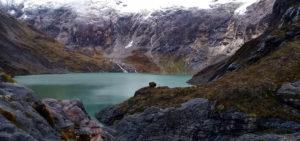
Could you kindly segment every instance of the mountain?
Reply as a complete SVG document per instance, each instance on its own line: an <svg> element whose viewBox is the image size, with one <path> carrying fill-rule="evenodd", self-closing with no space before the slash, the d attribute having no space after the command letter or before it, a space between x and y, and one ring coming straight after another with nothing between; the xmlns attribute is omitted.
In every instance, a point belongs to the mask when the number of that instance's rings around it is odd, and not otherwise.
<svg viewBox="0 0 300 141"><path fill-rule="evenodd" d="M269 17L270 23L268 27L262 35L246 43L231 57L222 62L205 69L195 76L191 81L197 85L186 88L179 88L157 87L152 83L147 87L138 90L133 97L122 103L108 108L98 113L97 117L100 121L108 126L107 131L111 133L117 140L188 140L237 141L270 140L279 141L288 140L295 141L300 140L299 134L300 128L300 109L299 105L300 97L300 33L300 0L277 0L274 5L272 13Z"/></svg>
<svg viewBox="0 0 300 141"><path fill-rule="evenodd" d="M108 9L109 14L116 18L109 18L108 23L96 18L96 24L91 24L87 17L78 16L70 7L49 8L39 7L31 12L15 9L4 9L16 17L25 18L25 23L17 20L13 17L0 12L0 124L0 140L8 141L13 140L77 140L81 141L100 140L195 140L224 141L247 141L260 140L283 141L287 140L296 141L300 140L300 31L300 0L262 0L253 4L241 15L236 15L240 5L236 3L215 5L208 9L175 9L153 12L148 16L133 13L123 15L115 14L114 10ZM181 72L190 71L188 66L186 71L185 64L200 72L189 81L195 86L184 88L157 87L153 81L149 86L138 90L133 97L122 103L105 109L97 114L97 119L106 125L102 129L95 121L88 116L81 102L77 100L36 99L31 90L19 85L8 75L4 71L15 74L55 73L73 71L96 71L123 70L127 69L158 72ZM196 57L202 59L188 63L190 58ZM67 47L55 41L52 36L64 43ZM34 28L40 29L50 35L51 37L40 31Z"/></svg>
<svg viewBox="0 0 300 141"><path fill-rule="evenodd" d="M85 2L80 8L74 3L61 4L55 1L51 2L45 1L36 4L30 1L8 8L7 11L16 17L23 20L61 42L69 48L83 53L90 56L98 53L102 54L107 59L130 71L149 72L182 73L189 73L196 72L212 64L222 61L235 53L243 43L259 36L264 32L269 22L268 16L272 11L274 0L259 0L261 1L244 4L245 1L212 2L209 8L202 9L195 7L171 7L161 10L143 11L138 13L134 12L121 12L125 5L131 6L122 0L119 5L112 1L103 5L98 1Z"/></svg>
<svg viewBox="0 0 300 141"><path fill-rule="evenodd" d="M37 30L33 27L17 20L11 16L8 15L3 12L0 12L0 67L8 73L13 75L26 74L56 73L73 72L78 72L109 71L113 70L113 63L105 59L102 54L96 54L92 57L70 50L64 47L64 45L59 43L52 38L45 34Z"/></svg>
<svg viewBox="0 0 300 141"><path fill-rule="evenodd" d="M294 39L294 37L299 35L299 27L297 21L298 19L294 17L298 11L293 9L289 9L295 11L288 11L291 13L287 13L282 21L277 23L273 22L268 29L263 35L256 39L246 43L238 52L230 58L222 61L216 64L210 66L196 74L188 83L197 84L206 83L217 79L229 72L235 71L246 67L258 61L263 57L267 55L271 52L278 49L282 44L290 40ZM276 17L278 15L283 15L282 11L278 11L277 13L273 13L272 17ZM274 21L279 19L273 18ZM278 5L277 9L278 8L282 5Z"/></svg>

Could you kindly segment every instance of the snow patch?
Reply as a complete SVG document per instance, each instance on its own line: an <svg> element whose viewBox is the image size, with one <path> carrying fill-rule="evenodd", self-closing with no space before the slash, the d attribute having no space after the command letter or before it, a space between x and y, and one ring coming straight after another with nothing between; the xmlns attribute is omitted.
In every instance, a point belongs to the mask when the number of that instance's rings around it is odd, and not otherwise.
<svg viewBox="0 0 300 141"><path fill-rule="evenodd" d="M20 18L24 20L28 19L29 17L25 14L20 17Z"/></svg>
<svg viewBox="0 0 300 141"><path fill-rule="evenodd" d="M14 10L10 10L8 13L11 15L15 15L16 13L16 11Z"/></svg>
<svg viewBox="0 0 300 141"><path fill-rule="evenodd" d="M130 42L129 43L127 46L124 47L127 49L133 46L133 41L132 41Z"/></svg>
<svg viewBox="0 0 300 141"><path fill-rule="evenodd" d="M238 8L235 12L235 14L243 15L247 12L247 8L253 4L258 2L260 0L248 0L248 1Z"/></svg>
<svg viewBox="0 0 300 141"><path fill-rule="evenodd" d="M152 17L152 12L150 12L142 18L144 19L145 20L146 20Z"/></svg>
<svg viewBox="0 0 300 141"><path fill-rule="evenodd" d="M193 7L203 9L209 9L213 5L217 4L236 3L242 3L242 6L235 13L243 13L246 11L247 7L259 0L15 0L14 3L19 4L24 3L24 9L33 9L42 7L57 8L64 6L71 7L79 13L83 14L88 13L92 13L103 10L108 9L113 9L118 11L122 13L135 13L139 12L146 11L152 12L158 10L175 7L184 8L191 8ZM2 3L6 3L8 0L0 0Z"/></svg>

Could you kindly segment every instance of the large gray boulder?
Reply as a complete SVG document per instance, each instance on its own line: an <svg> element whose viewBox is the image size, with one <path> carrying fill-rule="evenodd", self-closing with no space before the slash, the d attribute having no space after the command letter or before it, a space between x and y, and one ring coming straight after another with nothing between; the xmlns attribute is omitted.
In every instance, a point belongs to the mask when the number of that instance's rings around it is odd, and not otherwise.
<svg viewBox="0 0 300 141"><path fill-rule="evenodd" d="M215 103L205 99L197 98L199 99L194 99L182 104L181 107L161 109L155 107L147 108L144 112L132 115L126 116L122 119L113 123L113 125L107 128L107 131L111 133L117 140L124 141L141 141L164 140L181 141L179 140L190 141L212 141L210 140L219 141L238 141L267 140L282 141L286 139L291 139L291 141L296 141L299 137L300 123L291 121L286 121L279 119L257 118L236 110L234 109L221 110L216 107ZM286 134L272 133L273 130L290 131L294 132L291 134ZM269 133L261 131L263 129L269 129L271 132ZM105 113L103 118L108 116Z"/></svg>
<svg viewBox="0 0 300 141"><path fill-rule="evenodd" d="M281 86L281 87L277 92L277 96L286 103L298 109L300 109L300 81L296 81L298 82L291 83L287 83Z"/></svg>

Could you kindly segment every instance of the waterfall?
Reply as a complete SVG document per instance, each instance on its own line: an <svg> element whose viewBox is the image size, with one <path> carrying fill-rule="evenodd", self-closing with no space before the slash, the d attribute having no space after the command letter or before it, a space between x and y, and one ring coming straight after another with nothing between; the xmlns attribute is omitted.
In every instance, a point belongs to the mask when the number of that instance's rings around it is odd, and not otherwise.
<svg viewBox="0 0 300 141"><path fill-rule="evenodd" d="M127 73L129 72L125 69L119 64L117 64L119 68L124 72L122 73Z"/></svg>

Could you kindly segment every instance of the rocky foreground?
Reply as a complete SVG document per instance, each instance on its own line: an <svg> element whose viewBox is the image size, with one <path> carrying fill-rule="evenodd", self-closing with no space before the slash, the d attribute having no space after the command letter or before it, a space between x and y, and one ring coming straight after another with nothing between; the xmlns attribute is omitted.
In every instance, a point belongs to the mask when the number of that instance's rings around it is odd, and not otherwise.
<svg viewBox="0 0 300 141"><path fill-rule="evenodd" d="M70 141L97 141L110 140L112 137L102 130L97 122L90 118L86 112L81 102L77 100L65 100L61 101L53 99L40 100L36 98L31 90L12 82L6 75L2 74L0 81L0 141L57 141L61 140Z"/></svg>
<svg viewBox="0 0 300 141"><path fill-rule="evenodd" d="M152 140L197 141L207 140L208 141L287 141L296 141L300 140L300 124L299 120L294 121L277 118L258 117L241 111L236 108L226 108L221 106L216 103L203 98L196 98L184 103L177 107L165 108L153 107L147 108L141 113L126 116L123 118L117 118L125 115L117 107L113 108L108 108L98 114L99 120L108 125L112 125L107 130L118 140L139 141L143 140L148 141ZM294 107L294 111L299 117L300 81L297 82L284 84L277 92L277 98L284 101L283 102L287 105ZM154 87L147 87L137 92L137 94L141 94Z"/></svg>

